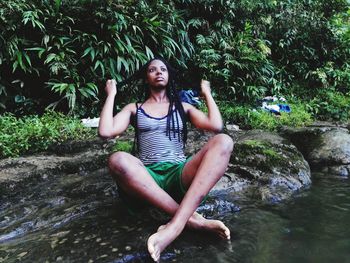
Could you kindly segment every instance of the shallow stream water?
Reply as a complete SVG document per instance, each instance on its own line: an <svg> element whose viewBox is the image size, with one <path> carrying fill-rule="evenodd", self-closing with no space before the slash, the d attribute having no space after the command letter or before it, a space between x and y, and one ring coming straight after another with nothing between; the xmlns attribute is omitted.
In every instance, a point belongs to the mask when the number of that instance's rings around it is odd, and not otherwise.
<svg viewBox="0 0 350 263"><path fill-rule="evenodd" d="M0 262L151 262L146 249L147 238L162 224L168 219L156 210L141 213L137 216L127 215L116 195L116 190L105 169L92 173L85 173L48 177L14 191L0 200ZM186 231L162 253L161 262L299 262L350 262L350 179L330 178L313 179L312 187L299 193L291 200L280 204L267 205L249 198L235 195L218 195L211 197L207 206L200 207L200 211L207 216L223 220L231 230L232 241L228 242L202 233Z"/></svg>

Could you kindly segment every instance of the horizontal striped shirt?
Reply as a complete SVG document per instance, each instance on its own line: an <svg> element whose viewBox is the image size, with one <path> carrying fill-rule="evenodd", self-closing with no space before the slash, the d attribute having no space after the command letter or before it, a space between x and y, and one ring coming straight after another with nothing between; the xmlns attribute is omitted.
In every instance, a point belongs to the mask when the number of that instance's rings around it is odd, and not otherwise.
<svg viewBox="0 0 350 263"><path fill-rule="evenodd" d="M137 125L138 131L139 153L139 157L142 162L147 165L152 163L167 162L177 163L185 161L186 159L184 152L184 146L182 134L183 134L183 125L181 117L178 111L172 111L174 123L175 123L175 132L177 129L176 117L178 120L180 133L179 135L176 131L174 136L172 124L170 125L171 129L171 140L166 132L167 122L167 116L160 118L153 117L147 114L141 106L137 108Z"/></svg>

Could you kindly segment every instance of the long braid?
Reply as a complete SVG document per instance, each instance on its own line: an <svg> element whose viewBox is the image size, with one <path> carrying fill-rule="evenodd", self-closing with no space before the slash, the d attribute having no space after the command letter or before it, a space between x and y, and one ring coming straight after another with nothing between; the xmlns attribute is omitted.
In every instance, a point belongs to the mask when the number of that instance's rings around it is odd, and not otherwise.
<svg viewBox="0 0 350 263"><path fill-rule="evenodd" d="M184 145L186 144L187 140L187 117L184 110L182 103L178 95L178 94L174 88L175 100L175 107L178 111L180 115L183 125L183 139ZM179 124L178 126L178 133L180 136Z"/></svg>
<svg viewBox="0 0 350 263"><path fill-rule="evenodd" d="M170 141L171 139L171 134L170 119L171 117L171 121L173 133L173 137L175 138L176 132L178 135L178 140L180 141L181 134L180 129L178 114L176 113L179 113L183 124L183 131L182 138L185 146L187 139L187 118L182 104L178 95L178 93L175 86L175 82L173 78L169 78L169 84L167 89L167 93L169 100L169 107L167 119L167 136L168 134ZM172 113L175 113L175 119L174 118L174 114ZM176 120L176 125L175 127L175 122Z"/></svg>
<svg viewBox="0 0 350 263"><path fill-rule="evenodd" d="M172 114L171 113L173 105L172 102L172 97L169 91L169 89L167 89L166 92L169 99L169 104L167 118L166 134L169 138L170 141L171 139L171 132L170 123L172 118L171 117Z"/></svg>

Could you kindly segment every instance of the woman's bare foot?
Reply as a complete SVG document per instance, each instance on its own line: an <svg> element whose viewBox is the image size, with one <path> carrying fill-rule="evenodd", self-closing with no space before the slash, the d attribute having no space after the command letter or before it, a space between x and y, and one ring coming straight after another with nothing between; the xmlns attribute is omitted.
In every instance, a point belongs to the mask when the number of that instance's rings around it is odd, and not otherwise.
<svg viewBox="0 0 350 263"><path fill-rule="evenodd" d="M186 225L189 229L200 230L210 232L217 235L222 238L230 240L230 230L226 227L222 221L216 220L212 220L204 218L203 216L195 212L191 218L189 220ZM168 225L161 225L158 229L157 231L159 231L166 227Z"/></svg>
<svg viewBox="0 0 350 263"><path fill-rule="evenodd" d="M160 257L161 252L174 240L175 240L182 230L178 230L174 228L172 224L168 223L168 224L160 226L155 234L154 234L149 238L147 243L149 252L154 261L158 261ZM218 220L212 220L206 219L198 213L194 213L193 215L187 223L186 226L192 229L205 231L213 233L224 239L230 239L230 231L224 224L224 223Z"/></svg>
<svg viewBox="0 0 350 263"><path fill-rule="evenodd" d="M161 252L174 240L175 240L180 233L181 233L182 229L178 230L168 223L168 224L160 226L157 232L149 237L147 244L148 246L148 250L153 260L157 262L159 261Z"/></svg>
<svg viewBox="0 0 350 263"><path fill-rule="evenodd" d="M200 230L210 232L217 235L222 238L230 240L230 231L225 225L222 221L216 220L207 219L195 212L191 217L187 223L186 226L191 229Z"/></svg>

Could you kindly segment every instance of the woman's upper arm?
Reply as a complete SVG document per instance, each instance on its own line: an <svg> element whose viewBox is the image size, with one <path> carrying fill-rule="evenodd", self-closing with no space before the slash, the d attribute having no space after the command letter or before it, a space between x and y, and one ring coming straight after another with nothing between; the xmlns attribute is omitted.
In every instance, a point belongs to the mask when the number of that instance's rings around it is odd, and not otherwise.
<svg viewBox="0 0 350 263"><path fill-rule="evenodd" d="M115 136L119 135L125 131L128 127L130 123L131 117L132 115L136 113L136 105L133 103L126 105L122 110L113 117L113 136Z"/></svg>
<svg viewBox="0 0 350 263"><path fill-rule="evenodd" d="M208 118L204 113L193 106L187 103L183 103L184 109L191 123L197 128L207 130L213 130L212 127L212 126Z"/></svg>

